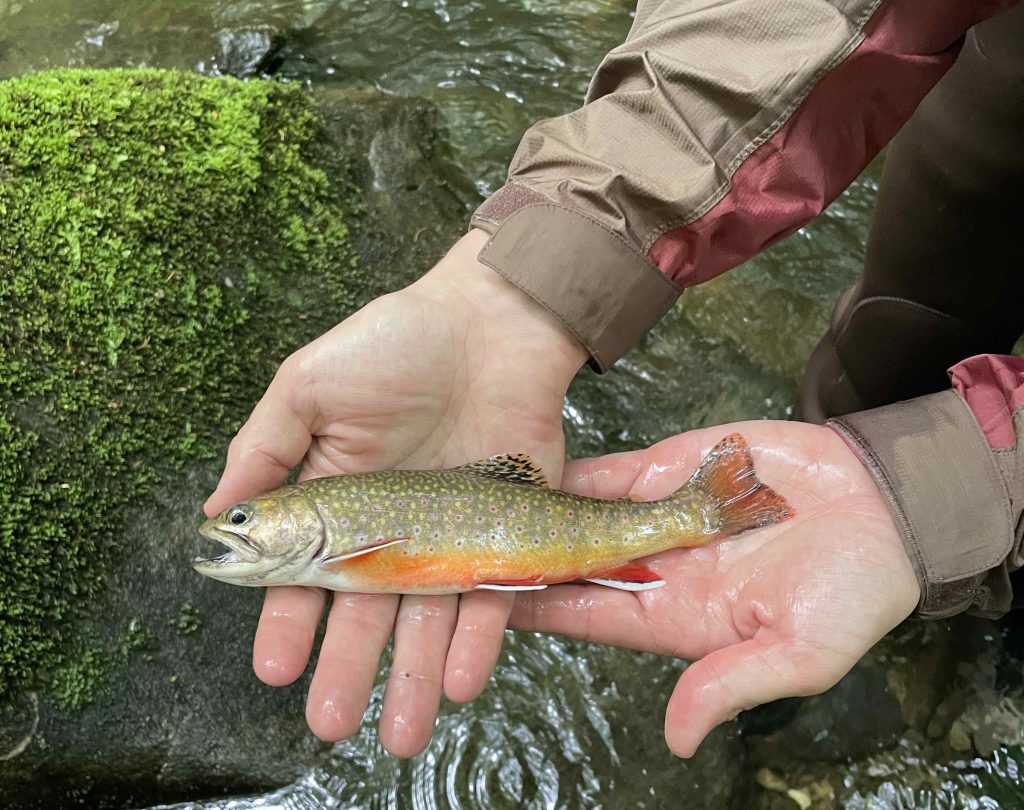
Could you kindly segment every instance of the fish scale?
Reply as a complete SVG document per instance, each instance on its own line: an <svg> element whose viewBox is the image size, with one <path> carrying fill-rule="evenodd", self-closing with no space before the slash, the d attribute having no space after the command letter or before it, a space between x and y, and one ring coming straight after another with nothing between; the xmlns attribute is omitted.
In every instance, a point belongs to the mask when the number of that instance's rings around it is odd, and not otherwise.
<svg viewBox="0 0 1024 810"><path fill-rule="evenodd" d="M462 592L478 588L533 589L582 579L635 591L660 586L661 578L633 560L671 548L697 545L788 518L792 513L785 500L757 479L748 446L736 433L714 447L685 486L664 500L646 503L594 499L549 488L540 470L524 455L506 455L442 471L387 471L309 480L240 504L203 525L203 534L227 545L231 552L218 560L196 560L197 571L215 578L246 585L305 584L346 591L433 594Z"/></svg>

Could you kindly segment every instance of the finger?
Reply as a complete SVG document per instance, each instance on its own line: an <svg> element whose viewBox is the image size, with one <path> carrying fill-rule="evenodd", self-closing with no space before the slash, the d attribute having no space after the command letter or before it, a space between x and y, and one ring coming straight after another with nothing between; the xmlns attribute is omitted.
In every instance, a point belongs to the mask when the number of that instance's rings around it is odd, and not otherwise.
<svg viewBox="0 0 1024 810"><path fill-rule="evenodd" d="M215 491L203 506L206 516L211 517L240 501L275 488L283 482L292 468L300 462L308 450L311 438L309 421L293 407L296 387L291 365L286 361L245 423L230 444L225 468Z"/></svg>
<svg viewBox="0 0 1024 810"><path fill-rule="evenodd" d="M560 634L585 641L656 652L663 649L644 616L644 612L638 597L632 593L596 585L559 585L540 591L518 593L507 625L514 630Z"/></svg>
<svg viewBox="0 0 1024 810"><path fill-rule="evenodd" d="M630 495L642 500L656 500L667 496L685 484L706 453L731 432L740 432L757 454L781 442L779 423L763 422L745 422L690 431L671 437L643 450L574 461L566 464L561 485L565 490L590 497L613 499ZM782 423L788 430L790 423Z"/></svg>
<svg viewBox="0 0 1024 810"><path fill-rule="evenodd" d="M464 594L459 601L457 622L445 665L443 686L446 696L454 702L463 703L473 700L483 691L499 657L510 612L515 600L515 594L489 591L478 591Z"/></svg>
<svg viewBox="0 0 1024 810"><path fill-rule="evenodd" d="M568 491L594 498L615 499L629 495L641 500L655 500L669 495L685 482L700 463L702 452L713 446L711 430L696 430L669 438L643 450L614 454L571 462L566 465L561 486ZM718 440L725 435L719 427L714 433Z"/></svg>
<svg viewBox="0 0 1024 810"><path fill-rule="evenodd" d="M439 708L445 662L456 621L458 596L407 597L402 599L396 622L393 665L385 693L380 723L380 736L383 747L390 753L402 759L417 755L426 747L432 733Z"/></svg>
<svg viewBox="0 0 1024 810"><path fill-rule="evenodd" d="M670 748L679 757L691 757L703 739L718 725L737 716L739 712L780 698L816 694L832 686L855 662L826 673L820 660L810 661L797 644L784 642L766 643L756 638L716 650L688 667L679 680L669 702L666 714L665 736Z"/></svg>
<svg viewBox="0 0 1024 810"><path fill-rule="evenodd" d="M321 589L289 586L268 588L253 644L253 668L258 678L270 686L282 686L291 683L301 675L309 659L318 623L323 611L325 593Z"/></svg>
<svg viewBox="0 0 1024 810"><path fill-rule="evenodd" d="M306 705L306 719L311 730L320 739L333 742L347 738L358 730L370 699L381 656L393 629L399 602L397 595L335 593L315 672L311 683Z"/></svg>

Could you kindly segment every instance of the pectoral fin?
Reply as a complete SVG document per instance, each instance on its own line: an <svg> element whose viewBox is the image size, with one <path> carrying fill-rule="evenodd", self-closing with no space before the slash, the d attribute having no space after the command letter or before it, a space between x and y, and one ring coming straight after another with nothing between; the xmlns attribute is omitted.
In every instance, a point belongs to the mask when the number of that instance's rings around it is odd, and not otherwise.
<svg viewBox="0 0 1024 810"><path fill-rule="evenodd" d="M322 568L330 568L337 564L353 558L381 550L388 547L409 541L412 538L404 537L399 538L388 538L384 540L361 547L353 551L342 554L333 555L322 558L317 564Z"/></svg>
<svg viewBox="0 0 1024 810"><path fill-rule="evenodd" d="M654 572L642 565L635 563L629 563L621 567L596 573L584 579L588 582L629 591L643 591L655 589L666 585L665 581Z"/></svg>

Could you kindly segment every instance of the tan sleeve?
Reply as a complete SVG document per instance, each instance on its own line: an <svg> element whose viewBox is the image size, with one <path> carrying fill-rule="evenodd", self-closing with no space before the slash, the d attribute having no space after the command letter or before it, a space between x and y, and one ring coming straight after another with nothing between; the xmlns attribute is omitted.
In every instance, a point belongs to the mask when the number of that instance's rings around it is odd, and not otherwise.
<svg viewBox="0 0 1024 810"><path fill-rule="evenodd" d="M628 39L603 59L580 110L535 124L524 136L510 168L508 182L476 211L471 223L492 235L479 258L541 303L581 340L600 371L609 367L670 308L682 290L735 266L812 219L848 185L897 130L955 58L962 35L973 23L1009 4L1008 0L948 0L941 14L923 12L919 0L641 0Z"/></svg>
<svg viewBox="0 0 1024 810"><path fill-rule="evenodd" d="M1024 523L1024 406L1007 413L1007 429L1012 425L1015 441L1004 447L993 447L965 399L953 391L949 391L830 420L827 424L840 433L858 453L872 474L888 503L918 577L922 595L917 614L927 618L940 618L966 611L986 617L996 618L1010 609L1012 597L1009 574L1024 565L1021 551Z"/></svg>

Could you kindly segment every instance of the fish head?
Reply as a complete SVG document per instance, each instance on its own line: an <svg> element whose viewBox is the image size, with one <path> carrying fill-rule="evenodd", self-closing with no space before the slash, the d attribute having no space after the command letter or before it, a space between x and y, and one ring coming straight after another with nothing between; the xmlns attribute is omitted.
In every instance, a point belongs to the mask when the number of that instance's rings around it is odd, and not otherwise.
<svg viewBox="0 0 1024 810"><path fill-rule="evenodd" d="M288 584L294 582L296 577L320 551L325 537L325 528L316 506L296 487L291 487L237 504L205 522L200 529L200 534L225 546L229 551L214 559L198 558L193 561L193 568L203 575L229 583L252 586Z"/></svg>

